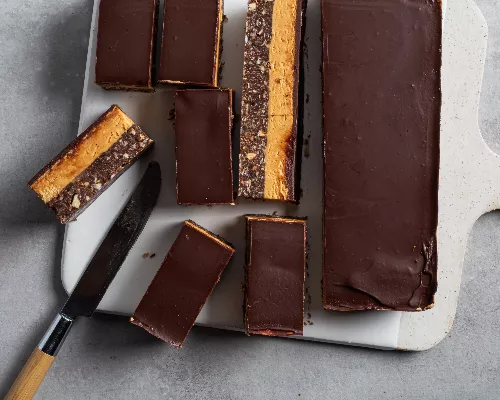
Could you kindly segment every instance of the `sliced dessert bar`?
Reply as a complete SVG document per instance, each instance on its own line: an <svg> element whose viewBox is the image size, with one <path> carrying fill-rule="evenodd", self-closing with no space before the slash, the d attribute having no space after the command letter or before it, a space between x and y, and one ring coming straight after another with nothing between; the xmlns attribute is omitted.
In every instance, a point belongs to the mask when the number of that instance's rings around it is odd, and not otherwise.
<svg viewBox="0 0 500 400"><path fill-rule="evenodd" d="M262 216L246 216L247 230L247 255L245 295L245 326L247 334L257 334L273 336L303 335L305 265L306 253L306 220L289 218Z"/></svg>
<svg viewBox="0 0 500 400"><path fill-rule="evenodd" d="M355 310L378 309L417 311L432 307L437 284L437 244L439 152L441 93L440 89L442 9L440 1L418 0L322 0L324 152L324 237L323 304L327 310Z"/></svg>
<svg viewBox="0 0 500 400"><path fill-rule="evenodd" d="M175 128L177 172L177 200L179 204L234 204L232 165L232 105L233 93L231 89L190 89L175 91Z"/></svg>
<svg viewBox="0 0 500 400"><path fill-rule="evenodd" d="M153 57L155 44L158 0L100 0L98 26L95 72L95 83L105 89L119 89L143 91L153 91L152 76Z"/></svg>
<svg viewBox="0 0 500 400"><path fill-rule="evenodd" d="M221 41L223 10L223 0L165 0L162 45L158 83L189 84L216 87L218 79L219 61L221 49Z"/></svg>
<svg viewBox="0 0 500 400"><path fill-rule="evenodd" d="M298 171L301 157L300 146L299 112L301 107L301 99L299 85L302 44L303 17L306 0L249 0L247 12L242 95L239 171L239 196L255 199L267 199L296 202L298 198L298 188L300 179Z"/></svg>
<svg viewBox="0 0 500 400"><path fill-rule="evenodd" d="M173 346L181 347L208 297L215 287L234 252L233 248L222 240L191 221L186 221L157 273L133 315L131 322Z"/></svg>
<svg viewBox="0 0 500 400"><path fill-rule="evenodd" d="M62 151L30 181L29 185L46 204L54 211L61 224L74 220L82 212L148 148L153 142L118 106L113 105L93 124Z"/></svg>

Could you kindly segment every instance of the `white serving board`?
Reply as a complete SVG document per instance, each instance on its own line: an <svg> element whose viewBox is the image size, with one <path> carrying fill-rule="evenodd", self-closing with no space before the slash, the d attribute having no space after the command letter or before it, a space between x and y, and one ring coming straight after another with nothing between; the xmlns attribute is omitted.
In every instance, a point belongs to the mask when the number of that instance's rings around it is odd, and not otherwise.
<svg viewBox="0 0 500 400"><path fill-rule="evenodd" d="M80 133L112 104L117 102L156 142L155 148L148 158L160 161L163 177L162 192L158 203L143 233L132 250L99 306L99 311L127 315L132 314L170 247L185 219L191 219L233 243L237 252L197 320L196 324L240 331L243 325L241 284L244 280L245 229L243 215L249 213L274 213L308 217L308 277L306 285L311 301L306 301L306 324L303 339L393 349L423 350L434 346L449 332L455 315L467 236L475 220L483 213L500 206L500 160L484 143L478 127L478 103L484 64L487 35L486 23L477 6L471 0L450 0L447 7L443 44L443 93L438 242L439 272L436 306L431 310L420 313L406 313L385 311L340 313L323 311L321 303L322 218L322 183L321 76L319 70L321 58L320 25L320 0L309 0L307 16L305 71L305 91L309 101L305 103L304 137L309 139L309 157L303 157L302 182L303 196L299 206L257 202L239 202L237 206L180 206L176 204L175 183L174 133L169 113L173 107L172 88L161 88L152 94L102 90L94 85L94 70L98 0L95 0L79 129ZM69 224L66 231L62 261L62 280L67 291L72 291L82 272L144 171L149 159L143 159L123 175L75 222ZM236 89L235 113L239 114L246 6L248 0L225 0L225 10L228 20L224 25L223 78L220 85ZM157 254L154 258L142 258L145 252Z"/></svg>

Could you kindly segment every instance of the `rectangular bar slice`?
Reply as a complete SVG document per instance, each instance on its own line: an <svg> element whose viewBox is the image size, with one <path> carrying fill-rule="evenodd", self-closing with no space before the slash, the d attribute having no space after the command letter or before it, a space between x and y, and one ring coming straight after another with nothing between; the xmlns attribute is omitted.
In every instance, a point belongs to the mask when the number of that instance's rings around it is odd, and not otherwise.
<svg viewBox="0 0 500 400"><path fill-rule="evenodd" d="M219 61L221 50L221 42L223 11L223 0L165 0L162 45L158 83L187 84L216 87L218 80Z"/></svg>
<svg viewBox="0 0 500 400"><path fill-rule="evenodd" d="M297 202L299 189L300 177L298 171L301 158L300 150L301 137L298 122L301 105L299 85L302 44L303 16L305 9L306 0L249 0L247 11L242 96L239 171L239 196L255 199L266 199Z"/></svg>
<svg viewBox="0 0 500 400"><path fill-rule="evenodd" d="M416 0L322 0L324 154L324 226L323 305L325 309L342 311L376 309L419 311L432 307L437 286L437 252L438 192L441 89L441 37L442 13L440 1Z"/></svg>
<svg viewBox="0 0 500 400"><path fill-rule="evenodd" d="M301 219L250 215L246 217L247 231L247 248L245 310L245 326L247 334L257 334L273 336L303 335L305 265L306 255L306 220Z"/></svg>
<svg viewBox="0 0 500 400"><path fill-rule="evenodd" d="M158 0L100 0L99 12L95 72L95 83L105 89L119 89L143 91L153 91L152 78L153 55L155 47L157 14Z"/></svg>
<svg viewBox="0 0 500 400"><path fill-rule="evenodd" d="M63 150L28 183L30 187L55 213L61 223L66 223L74 220L82 212L120 176L153 142L118 106L113 105L94 123Z"/></svg>
<svg viewBox="0 0 500 400"><path fill-rule="evenodd" d="M186 221L173 245L170 249L164 261L130 320L134 324L144 329L153 335L172 345L180 348L185 340L204 304L218 282L229 261L234 253L234 249L222 240L191 221Z"/></svg>
<svg viewBox="0 0 500 400"><path fill-rule="evenodd" d="M232 128L233 110L232 101L234 92L230 89L190 89L188 90L176 90L174 99L175 107L175 127L177 174L177 200L179 204L234 204L232 165L232 141L231 134Z"/></svg>

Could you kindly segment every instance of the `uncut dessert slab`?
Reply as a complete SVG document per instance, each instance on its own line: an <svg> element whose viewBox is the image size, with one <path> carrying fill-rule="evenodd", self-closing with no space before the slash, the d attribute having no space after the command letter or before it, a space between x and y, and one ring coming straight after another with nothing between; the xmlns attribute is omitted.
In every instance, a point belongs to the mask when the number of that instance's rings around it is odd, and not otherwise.
<svg viewBox="0 0 500 400"><path fill-rule="evenodd" d="M484 145L477 123L479 96L484 65L487 30L485 22L476 5L471 0L455 0L447 5L443 36L443 107L442 111L438 243L438 288L435 308L422 313L405 313L388 311L339 313L323 311L321 301L322 224L322 182L321 77L319 69L321 61L320 14L319 0L308 0L305 42L305 99L302 186L303 193L299 206L239 200L237 206L180 206L176 204L174 137L173 122L169 114L173 107L173 88L160 86L155 93L104 91L94 84L97 0L95 0L79 129L80 133L112 104L116 103L156 141L153 151L124 174L81 216L67 227L62 258L62 280L67 291L71 291L104 235L138 181L150 158L159 161L162 168L162 194L148 224L100 304L99 311L125 315L132 314L174 240L184 220L190 219L230 241L236 249L236 253L198 318L196 324L232 330L243 330L243 293L240 287L244 280L245 232L244 214L272 214L308 217L308 273L306 288L304 339L391 349L424 350L437 344L451 329L456 309L467 236L475 220L483 213L500 206L500 191L494 183L500 180L500 159ZM223 31L224 46L222 60L225 64L219 86L235 89L235 138L234 149L238 149L239 122L246 8L246 0L226 0L224 12L228 18Z"/></svg>

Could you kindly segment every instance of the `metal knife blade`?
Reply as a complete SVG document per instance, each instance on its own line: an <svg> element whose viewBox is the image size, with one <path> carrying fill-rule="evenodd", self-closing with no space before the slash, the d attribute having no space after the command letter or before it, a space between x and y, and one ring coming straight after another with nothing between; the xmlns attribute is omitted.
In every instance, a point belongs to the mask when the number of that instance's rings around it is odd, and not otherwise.
<svg viewBox="0 0 500 400"><path fill-rule="evenodd" d="M80 316L92 317L106 291L143 229L156 203L160 192L161 182L161 171L158 162L151 162L148 167L143 177L125 206L115 221L81 277L60 313L72 319Z"/></svg>
<svg viewBox="0 0 500 400"><path fill-rule="evenodd" d="M19 399L32 398L53 362L77 316L92 316L107 289L144 227L157 201L161 185L161 171L158 163L152 162L124 208L110 229L62 310L55 318L7 394L6 399Z"/></svg>

